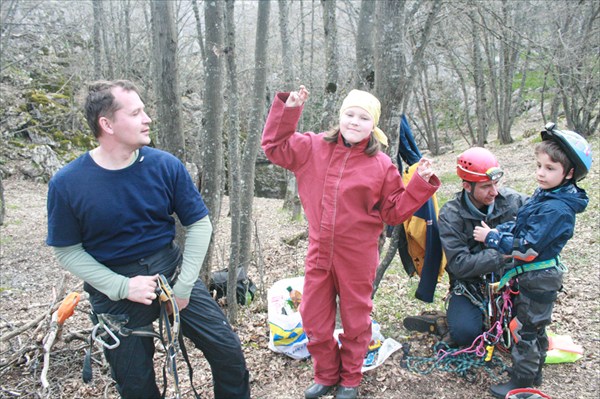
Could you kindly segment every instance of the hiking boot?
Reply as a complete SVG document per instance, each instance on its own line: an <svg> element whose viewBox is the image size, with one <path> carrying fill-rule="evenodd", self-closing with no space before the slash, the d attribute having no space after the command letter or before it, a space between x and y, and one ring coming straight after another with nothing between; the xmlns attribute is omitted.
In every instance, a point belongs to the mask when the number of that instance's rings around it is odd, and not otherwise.
<svg viewBox="0 0 600 399"><path fill-rule="evenodd" d="M534 378L532 383L534 387L538 387L542 385L543 381L542 367L540 366L536 375Z"/></svg>
<svg viewBox="0 0 600 399"><path fill-rule="evenodd" d="M449 348L459 348L460 346L451 336L449 332L449 331L442 336L439 342L446 344Z"/></svg>
<svg viewBox="0 0 600 399"><path fill-rule="evenodd" d="M410 331L426 332L442 336L444 335L447 329L446 317L444 313L439 311L424 311L418 316L408 316L403 320L403 324L406 329Z"/></svg>
<svg viewBox="0 0 600 399"><path fill-rule="evenodd" d="M305 397L305 399L315 399L320 398L320 397L325 395L331 391L334 386L328 386L316 383L314 383L304 391Z"/></svg>
<svg viewBox="0 0 600 399"><path fill-rule="evenodd" d="M337 389L335 397L337 399L356 399L358 396L358 387L349 387L339 386Z"/></svg>
<svg viewBox="0 0 600 399"><path fill-rule="evenodd" d="M504 399L509 392L515 389L522 388L527 388L532 387L533 382L533 378L518 378L513 376L508 382L502 384L492 385L490 388L490 392L494 397Z"/></svg>

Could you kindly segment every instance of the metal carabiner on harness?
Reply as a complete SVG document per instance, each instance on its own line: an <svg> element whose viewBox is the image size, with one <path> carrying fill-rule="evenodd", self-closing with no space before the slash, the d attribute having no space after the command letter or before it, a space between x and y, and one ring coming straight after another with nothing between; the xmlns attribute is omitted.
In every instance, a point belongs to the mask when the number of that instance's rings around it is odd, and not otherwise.
<svg viewBox="0 0 600 399"><path fill-rule="evenodd" d="M105 348L111 350L117 348L120 344L120 339L107 327L105 323L100 322L94 326L92 332L92 340L101 344ZM105 332L116 342L112 345L105 342L101 337L97 335L98 329L101 325Z"/></svg>

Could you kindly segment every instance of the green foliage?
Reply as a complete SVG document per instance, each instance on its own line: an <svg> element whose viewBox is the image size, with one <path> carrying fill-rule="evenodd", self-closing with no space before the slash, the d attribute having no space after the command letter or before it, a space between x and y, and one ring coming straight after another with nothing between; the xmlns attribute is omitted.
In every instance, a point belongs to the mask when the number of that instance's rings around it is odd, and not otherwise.
<svg viewBox="0 0 600 399"><path fill-rule="evenodd" d="M527 71L526 76L525 82L524 89L526 93L532 93L544 86L544 71L540 69L541 70L531 70ZM512 89L515 90L519 88L521 84L522 77L523 73L517 73L514 77L512 85ZM556 84L550 75L547 76L546 85L552 87L556 87Z"/></svg>

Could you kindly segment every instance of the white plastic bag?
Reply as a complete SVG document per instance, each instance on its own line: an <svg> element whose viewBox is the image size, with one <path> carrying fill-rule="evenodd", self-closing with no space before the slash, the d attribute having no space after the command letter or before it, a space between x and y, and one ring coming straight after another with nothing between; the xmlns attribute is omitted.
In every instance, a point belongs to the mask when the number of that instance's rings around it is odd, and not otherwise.
<svg viewBox="0 0 600 399"><path fill-rule="evenodd" d="M380 366L389 356L402 347L402 345L392 338L385 338L380 331L380 325L376 321L372 320L372 336L368 351L365 357L361 371L364 372L368 371ZM339 342L339 336L343 331L343 329L336 329L334 332L335 339Z"/></svg>
<svg viewBox="0 0 600 399"><path fill-rule="evenodd" d="M289 294L287 287L292 287L292 289L302 292L303 288L304 276L277 281L268 291L267 297L268 301L268 318L270 334L268 347L275 352L283 353L292 358L297 359L303 359L310 356L307 347L308 339L303 329L300 313L289 306L288 302Z"/></svg>

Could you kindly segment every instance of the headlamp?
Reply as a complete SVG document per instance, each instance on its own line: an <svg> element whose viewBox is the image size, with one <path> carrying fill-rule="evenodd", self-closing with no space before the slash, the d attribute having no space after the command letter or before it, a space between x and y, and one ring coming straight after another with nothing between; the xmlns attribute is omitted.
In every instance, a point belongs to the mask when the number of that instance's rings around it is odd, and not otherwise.
<svg viewBox="0 0 600 399"><path fill-rule="evenodd" d="M503 170L499 167L494 167L490 168L484 173L480 173L470 170L466 169L461 165L457 165L458 168L469 174L479 176L483 176L487 177L490 181L496 181L500 179L503 175L504 174Z"/></svg>

